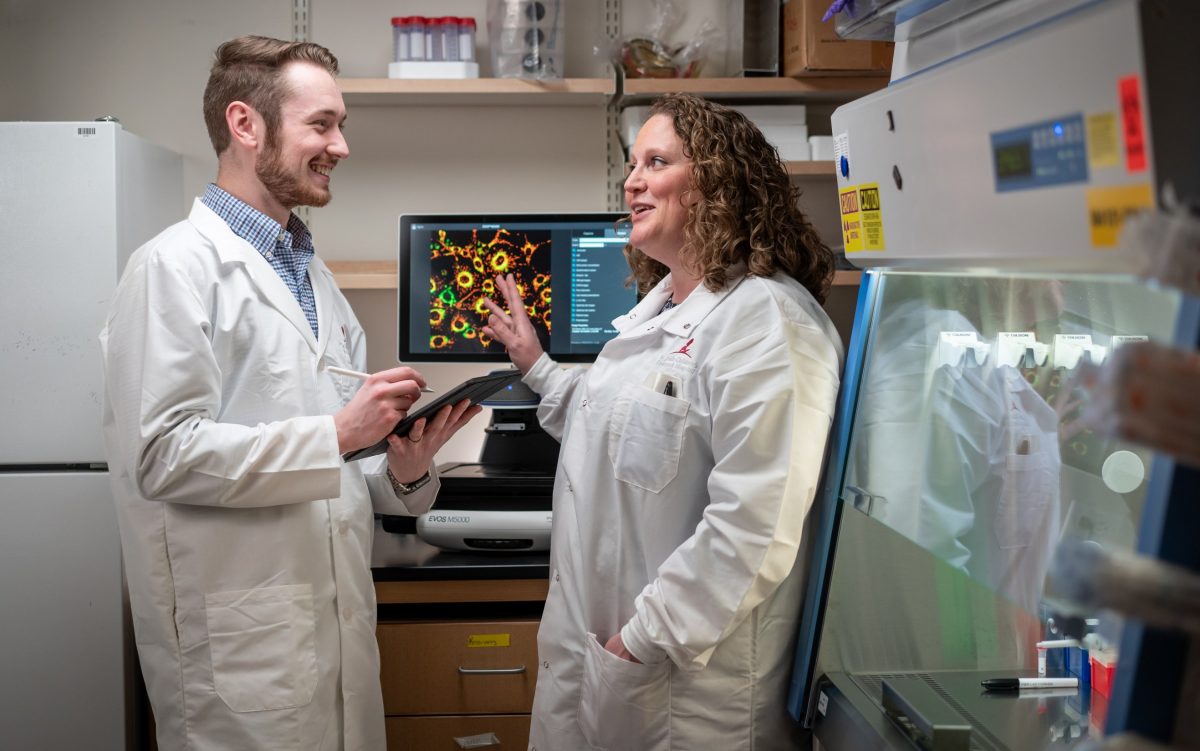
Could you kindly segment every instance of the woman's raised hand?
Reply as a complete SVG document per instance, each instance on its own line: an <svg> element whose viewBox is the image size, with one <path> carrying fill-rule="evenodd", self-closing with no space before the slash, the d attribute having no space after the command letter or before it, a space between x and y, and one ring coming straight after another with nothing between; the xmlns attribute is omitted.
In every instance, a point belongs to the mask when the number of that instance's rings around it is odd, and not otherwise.
<svg viewBox="0 0 1200 751"><path fill-rule="evenodd" d="M526 313L524 303L520 296L514 277L510 274L506 276L496 276L495 287L503 296L508 308L507 312L490 299L485 299L484 304L490 312L488 323L482 330L489 336L504 345L512 363L525 375L541 356L543 351L536 332Z"/></svg>

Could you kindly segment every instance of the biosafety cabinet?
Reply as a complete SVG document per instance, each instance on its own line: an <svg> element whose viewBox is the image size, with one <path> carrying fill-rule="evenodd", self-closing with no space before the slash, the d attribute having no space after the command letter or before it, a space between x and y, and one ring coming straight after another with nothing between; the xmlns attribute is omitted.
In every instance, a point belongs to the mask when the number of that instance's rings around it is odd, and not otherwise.
<svg viewBox="0 0 1200 751"><path fill-rule="evenodd" d="M1097 406L1084 373L1141 339L1195 350L1200 307L1159 246L1122 232L1138 215L1162 216L1200 198L1200 114L1195 77L1200 68L1200 3L1144 0L937 1L864 3L839 26L896 42L896 71L888 89L838 108L833 117L844 246L848 259L865 270L823 487L809 522L809 580L790 698L791 710L826 749L1063 749L1110 731L1132 729L1163 742L1186 739L1180 697L1196 659L1187 636L1082 605L1063 590L1061 550L1139 553L1198 569L1198 474L1161 453L1111 437L1080 417ZM1038 676L1039 641L1081 639L1078 647L1053 647L1045 653L1046 675L1079 678L1077 688L986 692L982 680ZM1149 281L1138 272L1153 265L1168 271Z"/></svg>

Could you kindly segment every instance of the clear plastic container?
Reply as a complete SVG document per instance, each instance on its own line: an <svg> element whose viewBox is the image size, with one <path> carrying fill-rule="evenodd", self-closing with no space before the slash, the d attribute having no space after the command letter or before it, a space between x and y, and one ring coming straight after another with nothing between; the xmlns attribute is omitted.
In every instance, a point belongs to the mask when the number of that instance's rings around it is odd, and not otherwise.
<svg viewBox="0 0 1200 751"><path fill-rule="evenodd" d="M393 62L401 62L409 59L410 51L410 43L408 35L409 25L409 19L406 17L392 17L391 22L393 34Z"/></svg>
<svg viewBox="0 0 1200 751"><path fill-rule="evenodd" d="M495 76L540 79L563 78L565 46L564 27L565 0L488 0L488 24L489 44Z"/></svg>
<svg viewBox="0 0 1200 751"><path fill-rule="evenodd" d="M459 46L459 21L458 17L447 16L439 18L442 42L443 60L452 61L460 61Z"/></svg>
<svg viewBox="0 0 1200 751"><path fill-rule="evenodd" d="M426 55L426 60L435 61L441 61L445 60L442 27L442 18L427 18L425 25Z"/></svg>
<svg viewBox="0 0 1200 751"><path fill-rule="evenodd" d="M409 60L422 61L427 59L426 30L427 19L420 16L409 17L409 28L408 33L410 42L409 51L410 55Z"/></svg>
<svg viewBox="0 0 1200 751"><path fill-rule="evenodd" d="M463 61L475 61L476 24L476 20L472 17L458 17L459 39L459 59Z"/></svg>

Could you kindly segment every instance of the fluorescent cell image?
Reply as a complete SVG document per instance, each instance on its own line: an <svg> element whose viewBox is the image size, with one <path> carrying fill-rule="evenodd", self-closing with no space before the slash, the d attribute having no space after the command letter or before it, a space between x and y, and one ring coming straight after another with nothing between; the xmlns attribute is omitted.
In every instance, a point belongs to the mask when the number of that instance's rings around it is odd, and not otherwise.
<svg viewBox="0 0 1200 751"><path fill-rule="evenodd" d="M435 230L430 241L430 302L429 315L431 351L471 353L500 350L482 331L489 314L482 301L489 297L505 308L504 300L497 298L494 279L497 275L512 274L526 306L526 313L544 342L550 337L552 289L550 267L551 232L547 231L514 231L498 228L483 230Z"/></svg>

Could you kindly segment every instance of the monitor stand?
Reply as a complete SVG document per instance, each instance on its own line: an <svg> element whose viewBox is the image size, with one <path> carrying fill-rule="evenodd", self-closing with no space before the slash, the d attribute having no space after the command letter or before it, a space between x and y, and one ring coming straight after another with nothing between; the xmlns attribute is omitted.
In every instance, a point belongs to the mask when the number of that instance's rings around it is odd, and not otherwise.
<svg viewBox="0 0 1200 751"><path fill-rule="evenodd" d="M536 416L536 406L521 406L517 407L494 407L489 425L485 430L485 438L479 463L497 471L541 472L552 477L556 471L559 448L559 442L544 431Z"/></svg>

